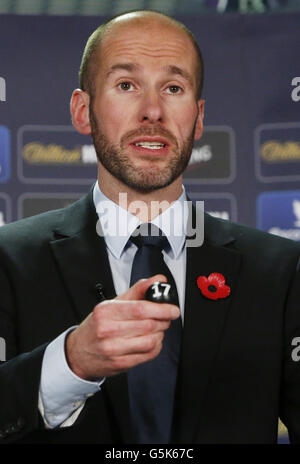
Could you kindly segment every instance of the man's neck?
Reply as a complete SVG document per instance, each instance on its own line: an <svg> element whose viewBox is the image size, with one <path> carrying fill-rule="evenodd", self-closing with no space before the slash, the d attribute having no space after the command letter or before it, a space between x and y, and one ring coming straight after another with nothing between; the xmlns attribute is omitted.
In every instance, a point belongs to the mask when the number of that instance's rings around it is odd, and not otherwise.
<svg viewBox="0 0 300 464"><path fill-rule="evenodd" d="M148 193L141 193L127 186L110 174L103 176L98 173L98 183L101 190L105 196L120 206L139 218L143 222L148 222L152 220L171 206L173 202L177 200L182 193L182 178L181 176L168 186Z"/></svg>

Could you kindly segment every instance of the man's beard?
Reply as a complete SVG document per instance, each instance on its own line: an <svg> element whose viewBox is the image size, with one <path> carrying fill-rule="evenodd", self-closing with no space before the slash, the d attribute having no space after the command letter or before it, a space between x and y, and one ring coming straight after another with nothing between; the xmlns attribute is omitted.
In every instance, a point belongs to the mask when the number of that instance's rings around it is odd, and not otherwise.
<svg viewBox="0 0 300 464"><path fill-rule="evenodd" d="M190 159L193 147L195 128L196 122L192 131L188 138L184 141L182 149L180 150L176 139L170 132L160 126L145 127L129 132L121 138L120 147L110 143L99 127L96 118L92 109L90 111L91 133L97 156L100 162L110 174L129 187L140 193L148 193L168 186L180 176L186 168ZM151 161L152 165L151 168L144 169L135 165L126 154L125 147L128 146L128 141L140 136L160 136L164 137L174 145L173 153L170 159L169 164L162 169L159 162L160 157L156 160L154 156Z"/></svg>

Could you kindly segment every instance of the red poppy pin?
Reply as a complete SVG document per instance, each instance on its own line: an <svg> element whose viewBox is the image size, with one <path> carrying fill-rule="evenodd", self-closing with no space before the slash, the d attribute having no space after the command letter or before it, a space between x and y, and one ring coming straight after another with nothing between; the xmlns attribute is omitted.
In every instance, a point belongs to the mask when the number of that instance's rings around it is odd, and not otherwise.
<svg viewBox="0 0 300 464"><path fill-rule="evenodd" d="M210 299L215 300L222 298L226 298L230 294L231 290L229 286L225 284L225 279L223 275L219 273L212 273L207 277L203 276L199 276L197 280L197 284L199 288L204 296Z"/></svg>

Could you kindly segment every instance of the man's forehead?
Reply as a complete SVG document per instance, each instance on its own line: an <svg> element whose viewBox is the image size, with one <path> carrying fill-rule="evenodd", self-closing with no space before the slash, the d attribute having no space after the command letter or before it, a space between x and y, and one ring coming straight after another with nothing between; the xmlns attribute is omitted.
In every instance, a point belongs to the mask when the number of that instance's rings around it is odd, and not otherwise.
<svg viewBox="0 0 300 464"><path fill-rule="evenodd" d="M102 69L106 73L115 63L126 62L136 62L139 56L151 60L163 61L165 65L173 64L174 66L183 64L194 67L195 60L197 60L194 47L190 39L186 33L178 28L165 23L161 24L150 22L146 22L144 25L140 22L130 21L125 24L115 25L103 38L98 52L100 59L99 63Z"/></svg>
<svg viewBox="0 0 300 464"><path fill-rule="evenodd" d="M155 20L151 17L144 17L142 18L133 18L129 20L113 23L105 32L101 41L101 48L103 49L117 46L121 47L123 43L129 43L134 41L138 44L143 44L150 49L167 46L172 46L172 42L174 50L177 47L183 48L187 46L193 47L191 40L187 33L178 26L165 19L160 18Z"/></svg>

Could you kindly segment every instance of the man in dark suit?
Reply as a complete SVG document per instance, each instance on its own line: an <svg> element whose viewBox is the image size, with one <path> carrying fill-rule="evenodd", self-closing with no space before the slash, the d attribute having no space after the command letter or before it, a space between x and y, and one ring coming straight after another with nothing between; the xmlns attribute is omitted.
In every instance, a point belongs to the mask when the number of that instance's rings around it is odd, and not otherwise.
<svg viewBox="0 0 300 464"><path fill-rule="evenodd" d="M167 281L164 275L156 275L130 286L130 272L137 248L129 238L141 222L160 222L163 232L170 221L177 230L186 230L187 222L179 213L187 198L182 187L182 173L188 162L194 140L202 136L203 103L200 97L202 77L202 60L198 47L188 31L168 17L155 13L138 12L119 16L94 33L88 41L80 72L81 88L74 91L71 102L73 124L80 133L92 135L98 158L98 181L87 196L65 209L47 213L3 227L0 231L0 336L6 340L7 361L0 366L0 442L65 443L134 443L138 441L133 418L136 412L131 408L128 375L133 369L159 358L167 330L180 317L184 325L178 370L171 443L276 443L278 416L287 424L292 442L300 442L300 368L293 355L294 341L300 334L300 286L299 265L300 247L296 243L205 215L203 245L195 247L186 245L184 234L168 233L169 249L164 251L164 260L173 274L177 286L179 305L145 301L145 292L155 280ZM105 206L111 223L113 216L127 224L125 233L117 235L106 229ZM152 209L153 202L162 201L160 215ZM107 300L99 303L99 288ZM125 208L119 193L127 194Z"/></svg>

